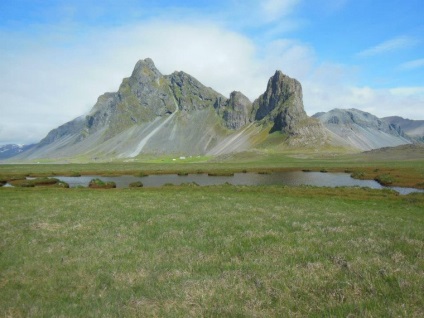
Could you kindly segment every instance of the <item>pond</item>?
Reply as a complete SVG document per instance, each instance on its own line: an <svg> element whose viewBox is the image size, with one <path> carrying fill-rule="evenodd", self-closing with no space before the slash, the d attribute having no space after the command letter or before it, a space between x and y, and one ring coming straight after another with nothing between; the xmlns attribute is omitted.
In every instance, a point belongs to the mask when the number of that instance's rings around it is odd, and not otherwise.
<svg viewBox="0 0 424 318"><path fill-rule="evenodd" d="M224 184L256 186L265 185L283 185L294 186L305 185L330 187L347 186L351 187L356 186L377 189L388 188L383 186L373 180L360 180L351 178L350 174L344 173L331 173L313 172L293 171L291 172L276 172L268 174L250 173L236 173L232 176L210 176L207 174L190 174L183 176L174 174L160 175L151 175L143 177L137 177L128 175L113 177L107 177L92 175L76 177L55 176L55 177L69 184L70 187L85 186L94 178L99 178L104 181L111 181L115 182L118 188L128 187L131 182L141 181L145 187L159 187L168 184L179 185L185 183L196 183L201 186L216 185ZM401 194L408 194L412 192L424 192L423 190L412 188L389 187Z"/></svg>

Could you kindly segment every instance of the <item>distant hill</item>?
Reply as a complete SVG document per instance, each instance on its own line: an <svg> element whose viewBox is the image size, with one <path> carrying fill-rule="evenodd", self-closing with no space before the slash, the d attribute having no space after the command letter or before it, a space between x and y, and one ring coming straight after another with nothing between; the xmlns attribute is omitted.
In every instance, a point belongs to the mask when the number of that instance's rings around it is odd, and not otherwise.
<svg viewBox="0 0 424 318"><path fill-rule="evenodd" d="M408 136L420 139L424 142L424 120L417 120L405 119L401 117L397 116L392 116L390 117L386 117L381 119L391 124L394 124L400 126L401 128Z"/></svg>
<svg viewBox="0 0 424 318"><path fill-rule="evenodd" d="M29 149L35 145L24 145L12 144L8 144L6 145L0 146L0 160L5 159L7 159L17 155Z"/></svg>
<svg viewBox="0 0 424 318"><path fill-rule="evenodd" d="M327 129L334 133L334 138L344 145L363 150L368 150L386 147L394 147L400 145L412 143L399 126L395 124L391 124L384 121L369 113L354 109L334 109L328 112L315 114L314 117L321 121Z"/></svg>

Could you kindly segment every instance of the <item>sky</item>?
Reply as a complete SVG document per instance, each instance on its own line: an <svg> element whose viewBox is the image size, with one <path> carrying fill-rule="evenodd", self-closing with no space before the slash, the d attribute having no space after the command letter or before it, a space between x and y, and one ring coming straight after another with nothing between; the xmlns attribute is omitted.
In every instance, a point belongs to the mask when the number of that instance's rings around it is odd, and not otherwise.
<svg viewBox="0 0 424 318"><path fill-rule="evenodd" d="M165 75L182 70L190 74L206 85L227 96L234 90L241 91L252 101L265 91L268 79L278 70L302 82L305 109L308 115L337 108L356 108L380 117L395 116L424 120L424 2L420 0L229 0L225 1L115 0L1 0L0 5L0 145L11 143L28 144L40 141L51 130L90 111L99 96L105 92L116 92L123 78L130 76L137 61L148 57L152 58L160 72Z"/></svg>

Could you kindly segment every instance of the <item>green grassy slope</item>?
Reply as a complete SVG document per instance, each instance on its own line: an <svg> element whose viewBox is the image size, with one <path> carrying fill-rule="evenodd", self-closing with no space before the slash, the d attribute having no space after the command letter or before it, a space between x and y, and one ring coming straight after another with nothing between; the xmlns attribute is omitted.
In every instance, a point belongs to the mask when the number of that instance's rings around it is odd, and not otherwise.
<svg viewBox="0 0 424 318"><path fill-rule="evenodd" d="M321 317L325 316L352 317L423 317L424 251L424 195L398 196L389 191L376 191L360 189L344 189L269 187L168 187L157 189L94 190L86 189L20 189L0 188L0 316L17 317L25 316L40 317L55 316L78 317L120 316L167 317L231 317L244 316L267 317Z"/></svg>

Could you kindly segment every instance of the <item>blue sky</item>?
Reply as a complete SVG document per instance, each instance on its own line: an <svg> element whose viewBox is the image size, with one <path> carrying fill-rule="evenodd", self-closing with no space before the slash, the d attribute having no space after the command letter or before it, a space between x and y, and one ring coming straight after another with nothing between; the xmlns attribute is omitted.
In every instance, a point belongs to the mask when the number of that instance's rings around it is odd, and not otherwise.
<svg viewBox="0 0 424 318"><path fill-rule="evenodd" d="M0 144L38 142L52 129L89 111L99 95L107 91L116 91L123 78L129 76L137 60L151 57L162 74L169 74L176 70L183 70L225 95L234 90L240 90L253 101L265 90L268 78L278 69L302 82L305 108L309 115L335 108L358 108L381 117L395 115L413 119L424 119L424 2L420 0L326 0L209 1L65 0L2 0L0 4L0 133Z"/></svg>

